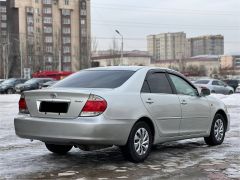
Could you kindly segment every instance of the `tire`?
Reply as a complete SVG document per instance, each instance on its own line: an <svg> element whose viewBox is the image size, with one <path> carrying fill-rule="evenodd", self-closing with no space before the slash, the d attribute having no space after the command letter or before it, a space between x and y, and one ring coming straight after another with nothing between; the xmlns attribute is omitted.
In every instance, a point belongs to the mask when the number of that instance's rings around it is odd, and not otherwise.
<svg viewBox="0 0 240 180"><path fill-rule="evenodd" d="M121 146L120 148L125 158L130 161L135 163L139 163L144 161L148 156L150 152L152 147L153 137L151 130L148 124L142 121L135 124L130 133L127 144L125 146Z"/></svg>
<svg viewBox="0 0 240 180"><path fill-rule="evenodd" d="M69 152L72 148L72 146L70 145L58 145L45 143L46 148L51 152L56 154L63 155Z"/></svg>
<svg viewBox="0 0 240 180"><path fill-rule="evenodd" d="M219 145L223 143L225 137L226 127L226 122L224 118L221 114L216 114L212 123L210 135L209 137L205 137L204 139L206 144L210 146L214 146Z"/></svg>
<svg viewBox="0 0 240 180"><path fill-rule="evenodd" d="M229 95L233 94L233 91L230 90L229 93Z"/></svg>
<svg viewBox="0 0 240 180"><path fill-rule="evenodd" d="M7 89L7 94L14 94L14 90L11 88L9 89Z"/></svg>

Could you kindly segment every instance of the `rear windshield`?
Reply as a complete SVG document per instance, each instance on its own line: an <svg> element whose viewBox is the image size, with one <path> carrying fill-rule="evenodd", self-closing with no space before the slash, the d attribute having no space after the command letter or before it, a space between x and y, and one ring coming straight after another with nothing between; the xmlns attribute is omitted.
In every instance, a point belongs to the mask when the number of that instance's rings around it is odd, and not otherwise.
<svg viewBox="0 0 240 180"><path fill-rule="evenodd" d="M197 82L196 80L194 84L208 84L209 82L209 80L198 80Z"/></svg>
<svg viewBox="0 0 240 180"><path fill-rule="evenodd" d="M63 80L56 83L53 87L73 88L111 88L111 89L119 87L125 82L133 75L135 71L119 70L84 70L70 76Z"/></svg>

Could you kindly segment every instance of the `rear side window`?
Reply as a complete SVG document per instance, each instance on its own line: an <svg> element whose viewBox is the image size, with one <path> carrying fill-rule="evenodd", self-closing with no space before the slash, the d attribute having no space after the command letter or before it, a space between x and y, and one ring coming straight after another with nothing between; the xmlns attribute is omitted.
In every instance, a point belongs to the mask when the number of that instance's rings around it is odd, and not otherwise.
<svg viewBox="0 0 240 180"><path fill-rule="evenodd" d="M166 73L152 73L154 74L150 74L147 79L147 85L146 82L143 86L144 88L144 85L146 90L147 86L148 84L149 86L150 92L153 93L160 93L171 94L173 93L171 87L167 78L165 74Z"/></svg>
<svg viewBox="0 0 240 180"><path fill-rule="evenodd" d="M111 89L119 87L129 79L135 72L136 71L120 70L83 70L68 77L61 81L60 81L53 86L51 87L76 88L111 88Z"/></svg>

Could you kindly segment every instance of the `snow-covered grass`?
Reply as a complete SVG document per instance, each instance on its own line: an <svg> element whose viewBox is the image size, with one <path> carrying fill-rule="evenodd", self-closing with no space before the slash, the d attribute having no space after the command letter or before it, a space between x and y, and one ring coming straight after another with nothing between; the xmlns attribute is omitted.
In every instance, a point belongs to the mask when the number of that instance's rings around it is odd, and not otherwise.
<svg viewBox="0 0 240 180"><path fill-rule="evenodd" d="M20 97L20 95L16 94L12 94L14 95L0 95L0 103L1 103L8 102L6 103L14 102L18 102Z"/></svg>

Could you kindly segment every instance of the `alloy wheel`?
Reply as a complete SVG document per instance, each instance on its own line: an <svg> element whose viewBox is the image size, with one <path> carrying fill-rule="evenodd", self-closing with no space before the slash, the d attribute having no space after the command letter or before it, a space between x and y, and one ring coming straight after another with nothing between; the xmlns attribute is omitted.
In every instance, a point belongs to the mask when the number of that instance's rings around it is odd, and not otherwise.
<svg viewBox="0 0 240 180"><path fill-rule="evenodd" d="M149 144L149 136L148 132L145 128L141 128L137 130L134 137L134 145L136 153L141 156L142 155L146 154L147 150L148 152Z"/></svg>

